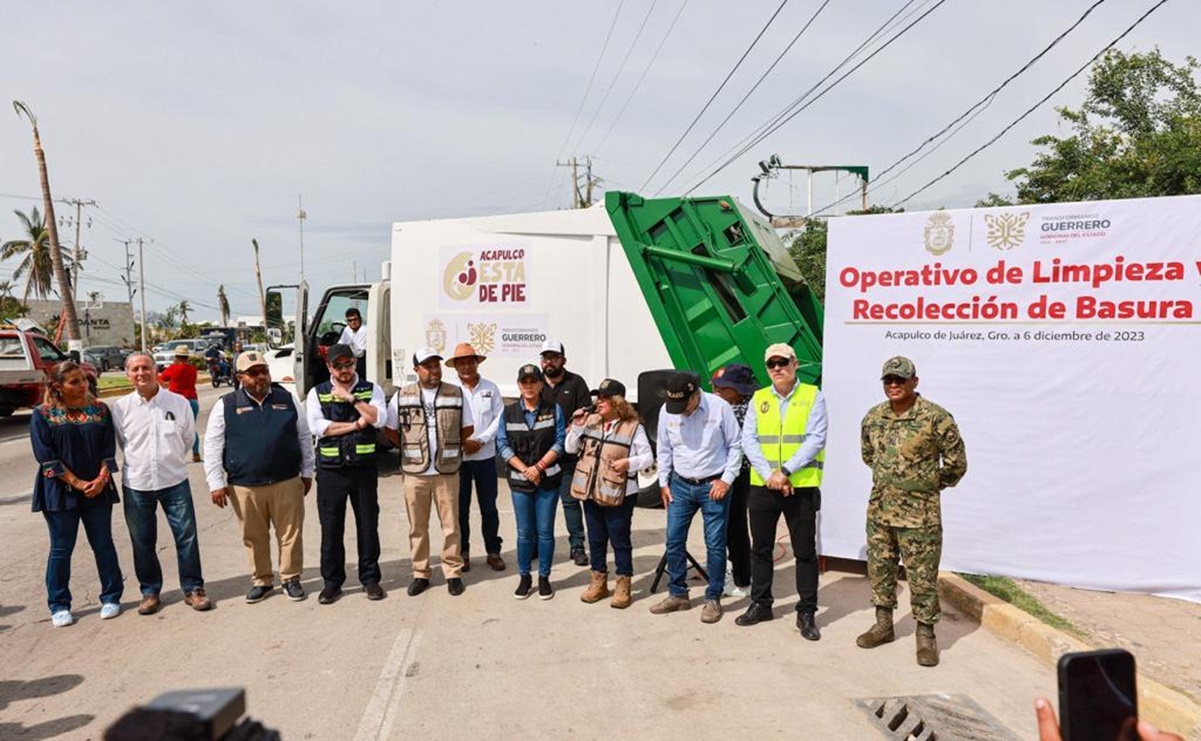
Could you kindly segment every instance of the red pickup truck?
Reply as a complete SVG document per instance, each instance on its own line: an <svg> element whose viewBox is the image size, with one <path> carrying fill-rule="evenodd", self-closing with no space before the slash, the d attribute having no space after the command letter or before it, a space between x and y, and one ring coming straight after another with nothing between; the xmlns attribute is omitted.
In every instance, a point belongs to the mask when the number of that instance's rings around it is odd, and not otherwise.
<svg viewBox="0 0 1201 741"><path fill-rule="evenodd" d="M43 401L49 370L55 363L71 359L46 337L35 331L24 331L14 328L0 328L0 417L9 417L16 409L36 406ZM97 386L97 371L94 364L83 362L82 367L95 393Z"/></svg>

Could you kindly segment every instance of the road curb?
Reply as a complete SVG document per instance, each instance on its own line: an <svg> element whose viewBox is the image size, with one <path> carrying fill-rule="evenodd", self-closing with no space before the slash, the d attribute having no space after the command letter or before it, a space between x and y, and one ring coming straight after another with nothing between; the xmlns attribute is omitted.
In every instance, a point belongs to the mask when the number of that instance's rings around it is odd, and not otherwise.
<svg viewBox="0 0 1201 741"><path fill-rule="evenodd" d="M100 398L109 398L121 396L128 394L133 390L133 385L110 388L100 390L97 395ZM202 372L198 374L196 384L201 385L211 383L211 380L207 372Z"/></svg>
<svg viewBox="0 0 1201 741"><path fill-rule="evenodd" d="M939 594L960 610L1000 637L1023 648L1048 666L1054 667L1060 656L1068 652L1090 650L1095 647L1050 626L1012 605L977 587L954 573L945 571L939 573ZM1140 717L1165 730L1180 734L1187 738L1201 738L1201 705L1187 695L1163 685L1140 672L1138 678Z"/></svg>

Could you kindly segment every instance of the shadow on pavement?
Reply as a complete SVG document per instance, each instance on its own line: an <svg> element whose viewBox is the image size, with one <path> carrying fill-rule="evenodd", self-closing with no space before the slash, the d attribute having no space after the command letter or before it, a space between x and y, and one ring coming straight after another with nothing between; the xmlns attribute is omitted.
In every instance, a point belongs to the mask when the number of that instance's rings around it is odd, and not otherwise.
<svg viewBox="0 0 1201 741"><path fill-rule="evenodd" d="M43 698L67 692L81 685L85 678L77 673L45 677L29 681L13 680L0 680L0 709L5 709L14 702ZM37 740L54 738L86 726L94 720L94 715L79 714L64 717L28 726L18 722L0 722L0 738Z"/></svg>

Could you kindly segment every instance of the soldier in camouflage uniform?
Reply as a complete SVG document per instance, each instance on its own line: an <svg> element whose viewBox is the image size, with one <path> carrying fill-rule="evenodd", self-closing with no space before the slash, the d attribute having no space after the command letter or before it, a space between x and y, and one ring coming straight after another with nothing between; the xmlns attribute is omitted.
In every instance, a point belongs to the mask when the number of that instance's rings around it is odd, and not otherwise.
<svg viewBox="0 0 1201 741"><path fill-rule="evenodd" d="M863 418L861 432L863 461L872 469L873 486L867 513L868 570L872 588L872 602L876 608L876 624L856 640L861 648L871 648L895 640L892 612L895 608L898 561L903 558L910 586L912 611L917 622L917 662L923 666L935 666L940 661L933 626L941 618L937 582L942 543L940 490L957 485L967 470L965 447L952 414L915 392L919 381L913 361L899 355L885 362L881 375L887 401L872 408Z"/></svg>

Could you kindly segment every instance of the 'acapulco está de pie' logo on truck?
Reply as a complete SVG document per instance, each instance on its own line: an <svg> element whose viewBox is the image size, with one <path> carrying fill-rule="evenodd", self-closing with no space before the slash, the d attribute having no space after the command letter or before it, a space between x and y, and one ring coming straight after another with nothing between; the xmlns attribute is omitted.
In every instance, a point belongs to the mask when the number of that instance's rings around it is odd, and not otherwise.
<svg viewBox="0 0 1201 741"><path fill-rule="evenodd" d="M503 246L466 249L452 248L444 249L443 294L452 303L471 301L478 303L516 305L525 304L528 300L527 265L526 250L522 247Z"/></svg>

